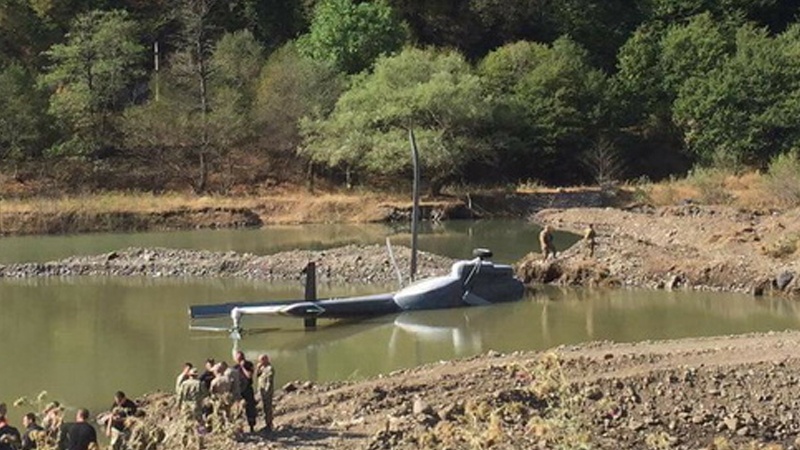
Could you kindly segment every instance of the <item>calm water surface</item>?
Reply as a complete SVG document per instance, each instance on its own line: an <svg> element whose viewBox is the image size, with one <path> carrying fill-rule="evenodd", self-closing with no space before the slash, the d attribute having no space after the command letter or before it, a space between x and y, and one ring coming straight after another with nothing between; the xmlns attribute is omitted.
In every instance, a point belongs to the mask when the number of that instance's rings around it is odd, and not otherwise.
<svg viewBox="0 0 800 450"><path fill-rule="evenodd" d="M313 332L303 331L298 320L247 318L246 325L254 330L237 344L251 359L265 351L274 358L279 385L294 379L333 380L360 378L412 366L495 350L504 352L537 349L592 340L632 341L800 328L800 307L794 302L777 299L755 299L745 295L627 290L565 290L550 288L537 291L519 302L488 307L400 314L354 323L326 322ZM10 402L21 396L35 397L42 389L71 407L86 406L97 409L107 406L115 390L122 389L134 397L159 389L170 391L183 360L201 364L205 358L229 359L234 343L223 334L188 330L187 306L224 301L296 298L303 292L300 283L277 284L253 281L223 280L116 278L68 278L60 279L0 280L0 401ZM131 246L158 246L269 253L292 248L320 248L358 242L382 243L388 234L398 244L408 241L407 231L380 226L334 226L284 227L260 230L0 238L0 258L4 261L45 261L73 254L93 254ZM499 261L513 262L533 248L537 231L520 221L487 221L478 223L455 223L429 230L419 239L423 249L456 257L468 257L471 247L492 247ZM392 286L320 286L320 296L356 295L391 290ZM11 409L14 424L28 408ZM574 238L560 236L562 245Z"/></svg>

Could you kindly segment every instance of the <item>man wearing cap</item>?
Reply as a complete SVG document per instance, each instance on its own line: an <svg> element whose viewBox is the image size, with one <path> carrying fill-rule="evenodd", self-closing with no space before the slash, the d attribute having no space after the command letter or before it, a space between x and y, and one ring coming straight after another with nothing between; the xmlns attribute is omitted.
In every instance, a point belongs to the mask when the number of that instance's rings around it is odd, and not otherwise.
<svg viewBox="0 0 800 450"><path fill-rule="evenodd" d="M191 368L186 375L189 377L182 381L179 386L178 395L179 404L182 410L185 414L199 422L202 421L203 403L208 395L208 392L198 378L198 372L196 368Z"/></svg>
<svg viewBox="0 0 800 450"><path fill-rule="evenodd" d="M17 448L21 440L19 431L14 427L8 424L7 417L7 407L5 403L0 403L0 450L13 450Z"/></svg>

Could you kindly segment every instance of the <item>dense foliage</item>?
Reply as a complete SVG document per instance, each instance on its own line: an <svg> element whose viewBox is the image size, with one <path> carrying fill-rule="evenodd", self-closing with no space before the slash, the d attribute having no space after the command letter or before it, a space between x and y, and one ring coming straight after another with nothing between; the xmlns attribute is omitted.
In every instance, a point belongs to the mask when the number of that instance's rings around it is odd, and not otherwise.
<svg viewBox="0 0 800 450"><path fill-rule="evenodd" d="M413 129L420 147L424 179L433 193L452 183L493 184L532 181L547 183L590 183L640 177L661 178L698 167L765 168L773 161L798 157L800 134L800 6L794 0L567 0L560 2L538 0L419 2L396 0L149 0L6 0L0 3L0 173L12 173L20 181L43 177L62 181L58 189L120 188L154 190L190 188L198 192L325 178L333 183L390 186L407 179L410 166L408 131Z"/></svg>

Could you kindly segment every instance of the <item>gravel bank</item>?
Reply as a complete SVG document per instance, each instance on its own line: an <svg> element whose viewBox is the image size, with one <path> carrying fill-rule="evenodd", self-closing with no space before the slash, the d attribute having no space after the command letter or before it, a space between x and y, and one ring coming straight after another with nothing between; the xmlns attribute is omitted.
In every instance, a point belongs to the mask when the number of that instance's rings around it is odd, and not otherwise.
<svg viewBox="0 0 800 450"><path fill-rule="evenodd" d="M317 264L317 281L343 283L390 283L398 280L385 246L375 245L367 246L349 245L322 251L298 250L262 256L247 253L202 251L164 248L131 248L99 255L72 257L57 261L42 263L28 263L0 265L0 277L13 278L67 276L132 276L165 277L230 277L269 280L293 280L302 278L302 269L312 260ZM424 277L447 273L453 260L424 252L418 252L417 276ZM392 246L396 261L409 261L411 251L408 247ZM404 279L408 276L408 264L403 264L400 269Z"/></svg>

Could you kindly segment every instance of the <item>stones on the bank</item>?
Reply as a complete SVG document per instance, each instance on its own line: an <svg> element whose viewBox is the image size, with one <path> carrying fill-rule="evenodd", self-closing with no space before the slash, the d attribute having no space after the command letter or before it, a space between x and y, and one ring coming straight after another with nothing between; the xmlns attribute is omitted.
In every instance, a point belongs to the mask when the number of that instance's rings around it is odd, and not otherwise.
<svg viewBox="0 0 800 450"><path fill-rule="evenodd" d="M779 290L785 290L793 280L795 276L794 272L788 271L783 271L775 278L774 282L774 286Z"/></svg>
<svg viewBox="0 0 800 450"><path fill-rule="evenodd" d="M297 250L271 255L259 256L248 253L220 252L162 248L130 248L92 256L78 256L48 263L25 263L0 265L0 278L20 278L62 276L139 276L162 277L226 277L273 280L299 280L302 276L301 271L310 260L317 263L317 281L357 283L389 283L396 280L396 273L389 262L385 247L378 245L349 245L324 251ZM418 255L418 277L426 277L446 273L453 263L452 259L423 252ZM410 259L410 248L397 246L394 250L397 260Z"/></svg>
<svg viewBox="0 0 800 450"><path fill-rule="evenodd" d="M541 255L536 253L528 253L516 266L516 275L524 284L545 283L563 285L598 286L619 286L619 281L611 275L611 271L603 264L595 260L580 258L567 254L554 259L543 260Z"/></svg>
<svg viewBox="0 0 800 450"><path fill-rule="evenodd" d="M584 389L583 394L584 397L590 400L597 401L604 397L604 393L602 389L596 385L592 385Z"/></svg>
<svg viewBox="0 0 800 450"><path fill-rule="evenodd" d="M672 275L668 280L665 285L666 290L674 290L678 288L681 284L683 281L683 277L680 275Z"/></svg>

